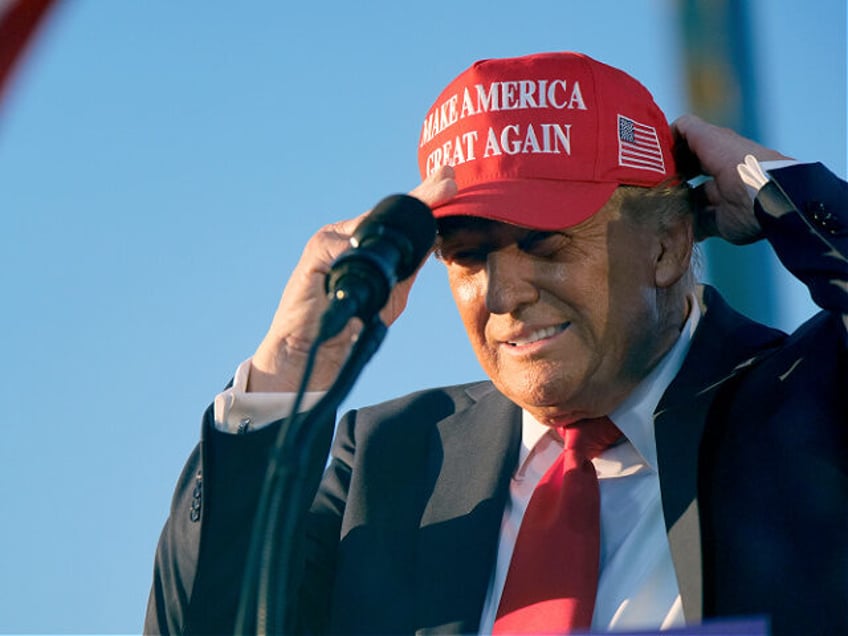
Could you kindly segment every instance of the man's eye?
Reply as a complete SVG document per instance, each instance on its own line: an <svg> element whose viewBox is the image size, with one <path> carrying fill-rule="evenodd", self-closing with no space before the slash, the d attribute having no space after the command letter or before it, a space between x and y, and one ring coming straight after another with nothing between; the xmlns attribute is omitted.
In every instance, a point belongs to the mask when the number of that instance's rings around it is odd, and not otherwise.
<svg viewBox="0 0 848 636"><path fill-rule="evenodd" d="M488 256L489 250L483 247L441 246L436 253L438 258L444 262L450 264L456 264L468 266L477 265L484 262Z"/></svg>
<svg viewBox="0 0 848 636"><path fill-rule="evenodd" d="M519 246L522 251L535 256L546 257L555 255L567 242L567 237L561 232L536 231L530 233L519 241Z"/></svg>

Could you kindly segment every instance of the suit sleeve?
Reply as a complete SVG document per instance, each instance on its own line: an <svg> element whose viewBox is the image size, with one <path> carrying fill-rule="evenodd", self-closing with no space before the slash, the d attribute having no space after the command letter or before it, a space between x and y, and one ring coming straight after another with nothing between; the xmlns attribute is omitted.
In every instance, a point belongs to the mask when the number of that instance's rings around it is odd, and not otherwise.
<svg viewBox="0 0 848 636"><path fill-rule="evenodd" d="M204 414L202 440L190 457L179 479L168 518L162 532L155 557L153 581L144 626L145 633L233 633L252 529L267 464L268 450L272 445L281 424L277 422L247 435L233 435L216 430L211 406ZM344 465L336 458L325 479L332 483L334 506L324 506L318 514L310 512L306 523L305 556L309 576L300 602L312 617L311 608L324 608L332 575L332 558L345 497ZM310 459L307 480L317 484L327 458L323 452ZM332 423L325 427L332 434Z"/></svg>
<svg viewBox="0 0 848 636"><path fill-rule="evenodd" d="M823 309L844 315L848 314L848 185L819 163L795 165L770 171L770 176L782 194L793 205L782 208L770 204L769 199L758 195L755 211L767 237L782 263L807 286L814 301Z"/></svg>
<svg viewBox="0 0 848 636"><path fill-rule="evenodd" d="M179 478L171 505L170 513L160 536L154 563L153 581L148 601L144 630L145 634L167 634L183 632L192 587L195 576L199 537L199 518L202 508L202 487L201 448L199 444L191 454ZM192 496L194 492L198 493L197 497Z"/></svg>

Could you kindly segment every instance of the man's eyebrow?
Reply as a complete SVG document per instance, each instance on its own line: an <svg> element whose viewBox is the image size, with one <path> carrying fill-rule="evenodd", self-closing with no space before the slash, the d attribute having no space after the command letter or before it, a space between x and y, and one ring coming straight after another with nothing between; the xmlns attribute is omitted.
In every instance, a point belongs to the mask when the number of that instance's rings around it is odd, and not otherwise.
<svg viewBox="0 0 848 636"><path fill-rule="evenodd" d="M453 231L446 235L441 235L437 234L434 246L437 251L441 249L446 249L471 243L477 243L482 242L477 238L485 235L480 232L457 231Z"/></svg>

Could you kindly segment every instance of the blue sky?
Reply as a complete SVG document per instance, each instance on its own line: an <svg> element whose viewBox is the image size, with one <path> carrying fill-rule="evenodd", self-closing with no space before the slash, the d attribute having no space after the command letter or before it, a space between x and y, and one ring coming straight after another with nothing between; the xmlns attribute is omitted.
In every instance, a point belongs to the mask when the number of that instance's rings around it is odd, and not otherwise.
<svg viewBox="0 0 848 636"><path fill-rule="evenodd" d="M182 463L198 438L201 412L260 341L304 241L323 224L364 211L386 195L417 184L416 147L423 115L447 82L477 59L562 49L579 50L631 72L651 89L670 120L687 110L674 1L624 0L426 3L374 2L274 2L70 0L55 10L0 106L0 211L2 404L6 431L0 446L0 632L134 632L141 629L155 546ZM846 174L846 21L844 0L751 0L755 62L760 83L763 141L801 159L823 161L842 177ZM482 377L467 344L438 263L427 263L404 315L347 401L353 406L433 385ZM787 292L781 324L791 326L811 310L806 302Z"/></svg>

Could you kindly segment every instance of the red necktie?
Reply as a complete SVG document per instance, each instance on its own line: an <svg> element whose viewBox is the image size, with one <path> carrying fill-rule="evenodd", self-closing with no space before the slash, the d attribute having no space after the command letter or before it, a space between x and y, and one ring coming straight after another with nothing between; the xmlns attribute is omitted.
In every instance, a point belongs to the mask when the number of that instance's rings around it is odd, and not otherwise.
<svg viewBox="0 0 848 636"><path fill-rule="evenodd" d="M597 588L600 552L600 501L597 475L591 460L616 441L622 434L607 417L588 420L582 420L558 429L565 442L563 451L540 481L532 495L520 527L493 629L493 634L548 633L563 633L590 628Z"/></svg>

